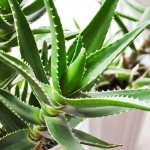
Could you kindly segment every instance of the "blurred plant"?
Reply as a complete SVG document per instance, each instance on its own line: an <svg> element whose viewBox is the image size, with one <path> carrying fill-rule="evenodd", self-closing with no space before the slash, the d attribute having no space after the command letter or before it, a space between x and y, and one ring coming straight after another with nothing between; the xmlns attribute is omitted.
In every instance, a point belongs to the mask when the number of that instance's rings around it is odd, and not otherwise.
<svg viewBox="0 0 150 150"><path fill-rule="evenodd" d="M104 72L104 76L100 80L96 86L96 90L107 90L118 89L135 88L142 87L149 84L149 74L148 63L144 64L143 65L143 61L149 54L148 55L149 45L149 39L147 39L141 47L140 49L137 49L138 46L133 43L130 46L130 53L125 51L125 53L123 53L112 63L111 67L107 68L108 69ZM147 20L150 20L150 9L149 7L146 9L139 4L135 1L131 0L132 1L125 0L126 3L128 7L126 8L130 7L136 11L143 14L142 15L141 19L137 19L135 15L133 14L127 15L123 12L115 11L114 17L114 21L118 24L119 28L117 32L112 35L105 43L105 45L106 45L118 37L120 33L127 34L129 31L128 27L124 21L132 22L136 25L137 25L141 24ZM139 82L143 82L140 85ZM138 87L137 85L138 82Z"/></svg>
<svg viewBox="0 0 150 150"><path fill-rule="evenodd" d="M50 24L52 47L47 46L45 41L41 52L38 49L31 29L23 11L16 0L8 0L10 5L14 20L21 56L21 60L2 51L0 51L0 61L4 63L21 75L21 80L16 84L14 80L10 87L4 83L1 85L0 92L0 120L3 126L2 135L0 142L1 149L15 149L19 150L26 149L48 149L54 146L58 143L64 150L79 150L83 149L80 144L88 145L103 148L113 148L121 145L110 144L88 134L74 128L86 118L99 117L112 115L127 111L132 108L150 111L149 101L150 97L150 89L124 90L101 92L84 92L90 90L97 81L99 77L119 54L150 24L149 21L143 23L133 30L118 40L104 47L104 41L116 8L118 0L106 0L95 16L89 24L75 39L67 51L65 45L65 38L59 16L52 0L44 0L44 3L49 16ZM30 90L30 96L28 100L28 93ZM14 92L11 86L15 87ZM51 54L49 57L49 52L51 49Z"/></svg>

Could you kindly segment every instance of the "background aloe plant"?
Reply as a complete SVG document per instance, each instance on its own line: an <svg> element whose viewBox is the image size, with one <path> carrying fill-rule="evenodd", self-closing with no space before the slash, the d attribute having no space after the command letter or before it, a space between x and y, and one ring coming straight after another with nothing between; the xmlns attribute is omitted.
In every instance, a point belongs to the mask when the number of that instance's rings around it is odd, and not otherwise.
<svg viewBox="0 0 150 150"><path fill-rule="evenodd" d="M89 24L75 39L69 48L70 49L66 49L65 42L65 37L61 22L53 1L51 0L43 0L44 4L49 17L50 23L49 31L51 31L52 44L51 48L44 42L42 50L38 48L33 33L25 16L19 4L16 0L8 0L13 16L21 55L21 59L14 57L7 53L0 51L0 61L2 62L14 70L22 76L15 86L16 87L14 92L11 87L15 84L15 82L8 86L8 82L4 82L1 84L0 95L0 112L1 110L0 120L3 126L3 132L1 136L0 145L1 149L40 149L49 148L53 146L57 143L64 149L68 150L83 149L81 144L93 146L101 148L113 148L121 145L110 144L88 134L83 132L75 128L80 122L86 118L107 116L116 114L122 112L127 111L132 108L150 111L149 99L150 97L150 89L123 90L100 92L89 92L99 77L111 63L150 23L149 20L141 24L136 28L118 40L104 47L104 41L116 8L118 0L111 1L109 0L105 0L103 4L95 16ZM30 92L30 98L28 99L27 92ZM23 90L19 89L24 86ZM10 145L7 144L9 141Z"/></svg>
<svg viewBox="0 0 150 150"><path fill-rule="evenodd" d="M96 85L96 90L118 89L122 88L121 89L134 87L135 88L142 87L146 85L149 85L149 74L148 63L144 64L142 63L145 58L146 55L146 58L149 54L148 49L147 51L148 47L149 39L147 39L139 50L139 44L138 47L136 43L132 43L130 46L130 55L127 51L127 56L126 54L126 50L117 58L111 66L107 68L107 70L103 73L104 75L105 76L100 79L104 82L98 82L98 85ZM106 45L109 40L114 40L113 38L119 34L121 32L124 34L128 33L130 29L132 28L127 26L125 21L135 24L134 26L136 26L150 19L149 12L149 8L145 9L139 4L136 1L132 0L131 1L125 0L126 1L122 4L127 4L127 8L130 7L136 11L137 11L142 14L142 15L141 19L136 16L133 14L127 15L123 12L115 11L114 18L115 22L118 24L119 28L117 32L115 33L113 37L106 41ZM129 51L129 48L126 49ZM98 2L101 4L99 0Z"/></svg>

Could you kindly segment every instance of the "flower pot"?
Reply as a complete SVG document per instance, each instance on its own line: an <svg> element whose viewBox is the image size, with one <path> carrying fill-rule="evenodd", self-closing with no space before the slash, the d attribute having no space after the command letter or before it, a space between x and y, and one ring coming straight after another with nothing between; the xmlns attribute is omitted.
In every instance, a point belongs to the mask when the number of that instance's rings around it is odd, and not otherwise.
<svg viewBox="0 0 150 150"><path fill-rule="evenodd" d="M148 0L135 0L138 2L145 7L146 7L150 6L150 1Z"/></svg>
<svg viewBox="0 0 150 150"><path fill-rule="evenodd" d="M56 146L50 149L51 150L64 150L58 145L56 145Z"/></svg>

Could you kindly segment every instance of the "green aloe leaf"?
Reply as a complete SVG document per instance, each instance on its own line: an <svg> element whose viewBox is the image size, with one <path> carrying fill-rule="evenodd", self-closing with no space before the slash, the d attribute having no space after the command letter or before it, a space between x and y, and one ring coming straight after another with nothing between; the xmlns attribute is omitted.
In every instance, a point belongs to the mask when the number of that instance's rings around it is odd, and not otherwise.
<svg viewBox="0 0 150 150"><path fill-rule="evenodd" d="M150 111L150 102L141 101L136 98L130 98L123 96L125 97L121 96L110 96L112 97L107 97L93 98L89 98L73 99L68 99L64 102L66 102L66 104L71 105L75 107L88 108L94 107L109 106L117 106L130 108L134 108L144 110Z"/></svg>
<svg viewBox="0 0 150 150"><path fill-rule="evenodd" d="M106 75L117 74L122 74L128 76L130 76L131 72L131 70L122 68L119 68L114 66L110 66L102 73ZM137 72L136 73L137 75Z"/></svg>
<svg viewBox="0 0 150 150"><path fill-rule="evenodd" d="M113 148L120 146L122 145L111 144L106 142L91 135L79 130L75 129L72 130L75 136L77 137L81 144L87 145L95 147L104 148L104 149Z"/></svg>
<svg viewBox="0 0 150 150"><path fill-rule="evenodd" d="M86 66L87 70L82 81L81 86L82 87L86 86L99 76L109 65L128 45L144 30L148 25L149 27L150 22L148 21L139 26L135 29L129 33L123 36L122 38L106 47L101 49L90 55L87 59Z"/></svg>
<svg viewBox="0 0 150 150"><path fill-rule="evenodd" d="M73 62L78 56L83 46L81 35L78 35L77 44L76 45L74 54L72 58L71 63L73 63Z"/></svg>
<svg viewBox="0 0 150 150"><path fill-rule="evenodd" d="M40 124L41 123L39 118L40 114L40 110L38 108L28 105L25 103L24 103L13 95L8 92L4 91L5 90L0 89L0 101L5 105L11 110L12 110L24 120L29 123L38 124Z"/></svg>
<svg viewBox="0 0 150 150"><path fill-rule="evenodd" d="M114 17L115 20L118 25L121 29L123 33L123 34L127 34L129 32L128 29L124 23L120 18L119 16L115 14ZM131 49L136 50L136 48L134 44L135 43L131 43L130 45Z"/></svg>
<svg viewBox="0 0 150 150"><path fill-rule="evenodd" d="M26 100L28 93L28 83L29 82L25 81L23 90L21 98L22 101L26 102Z"/></svg>
<svg viewBox="0 0 150 150"><path fill-rule="evenodd" d="M65 114L65 117L70 127L70 128L74 128L85 119L83 117L73 116L69 114Z"/></svg>
<svg viewBox="0 0 150 150"><path fill-rule="evenodd" d="M29 3L31 4L23 8L23 11L26 16L27 14L27 16L32 14L36 12L44 7L44 3L43 0L33 0L32 3Z"/></svg>
<svg viewBox="0 0 150 150"><path fill-rule="evenodd" d="M150 85L150 78L140 78L138 79L133 82L132 83L132 87L135 88L140 88L144 86Z"/></svg>
<svg viewBox="0 0 150 150"><path fill-rule="evenodd" d="M1 139L0 140L1 149L4 150L24 150L22 149L26 150L33 149L35 147L36 143L35 143L29 139L29 132L31 132L27 129L21 129L23 130L19 130L10 134L9 134Z"/></svg>
<svg viewBox="0 0 150 150"><path fill-rule="evenodd" d="M118 0L112 0L114 1L106 0L97 13L93 19L89 24L81 33L82 41L83 41L83 45L86 49L87 51L88 56L89 54L94 52L102 47L104 40L110 26L111 21L118 2ZM72 54L74 54L75 49L69 49L68 54L67 52L68 57L72 57ZM67 59L70 60L70 58Z"/></svg>
<svg viewBox="0 0 150 150"><path fill-rule="evenodd" d="M35 13L28 17L28 21L32 23L38 20L38 18L39 20L41 16L42 17L45 13L46 12L45 8L43 8L39 10Z"/></svg>
<svg viewBox="0 0 150 150"><path fill-rule="evenodd" d="M123 107L108 106L102 107L86 108L76 108L69 106L67 107L69 108L65 108L64 111L70 114L72 114L79 117L93 118L98 117L104 117L113 116L117 114L120 114L124 112L127 112L131 109Z"/></svg>
<svg viewBox="0 0 150 150"><path fill-rule="evenodd" d="M0 86L1 88L5 87L5 84L2 84L5 82L7 85L7 82L4 81L8 80L11 76L12 77L16 75L16 71L4 63L0 62Z"/></svg>
<svg viewBox="0 0 150 150"><path fill-rule="evenodd" d="M103 4L98 12L94 18L90 23L83 31L81 34L84 45L84 46L87 50L88 55L89 54L95 52L96 50L101 48L103 44L104 40L110 26L111 21L113 17L114 13L115 10L118 2L118 0L112 0L114 1L106 0L105 0L104 4Z"/></svg>
<svg viewBox="0 0 150 150"><path fill-rule="evenodd" d="M63 149L68 150L83 150L83 149L76 139L71 132L64 117L60 116L62 117L49 117L45 116L46 125L48 129L48 130L51 135L58 143L59 144L61 145Z"/></svg>
<svg viewBox="0 0 150 150"><path fill-rule="evenodd" d="M0 84L0 88L3 89L4 89L10 85L17 76L19 74L15 73L11 75L6 79L2 82Z"/></svg>
<svg viewBox="0 0 150 150"><path fill-rule="evenodd" d="M10 8L9 5L8 0L2 0L1 2L0 0L0 4L1 8L9 9Z"/></svg>
<svg viewBox="0 0 150 150"><path fill-rule="evenodd" d="M43 46L41 58L42 61L44 66L46 67L48 62L48 49L47 44L44 40Z"/></svg>
<svg viewBox="0 0 150 150"><path fill-rule="evenodd" d="M59 100L63 101L67 104L78 108L90 108L94 107L109 106L115 106L131 108L139 109L144 110L150 111L150 104L149 97L150 99L149 90L147 94L147 89L141 89L139 94L136 90L135 92L131 90L127 91L122 91L123 94L117 95L114 94L110 96L105 93L107 95L103 95L98 97L91 96L93 97L83 98L75 98L77 99L66 98L60 95L56 91L55 95L58 95L54 98L58 98L56 99ZM133 92L134 92L134 95L130 94ZM140 93L144 93L146 95L144 95ZM100 91L99 93L101 93ZM117 91L116 92L117 94Z"/></svg>
<svg viewBox="0 0 150 150"><path fill-rule="evenodd" d="M86 60L86 54L85 49L82 49L80 52L80 53L74 62L70 65L66 71L62 76L60 80L61 89L63 94L66 95L70 94L72 92L78 88L78 86L80 83L84 73L85 67L84 69Z"/></svg>
<svg viewBox="0 0 150 150"><path fill-rule="evenodd" d="M50 24L51 33L52 41L52 48L51 65L51 73L52 81L54 89L60 92L59 81L60 78L63 73L66 69L67 68L66 61L66 55L65 40L63 31L59 16L58 15L57 11L54 4L53 0L44 0L45 5L49 16Z"/></svg>
<svg viewBox="0 0 150 150"><path fill-rule="evenodd" d="M10 6L13 13L16 29L18 39L20 48L21 56L22 54L23 59L27 61L31 67L32 67L36 77L42 82L45 83L49 83L43 68L40 58L38 50L34 37L27 21L26 18L23 13L19 5L16 0L9 0Z"/></svg>
<svg viewBox="0 0 150 150"><path fill-rule="evenodd" d="M21 129L25 128L27 127L26 123L25 123L16 115L1 102L0 103L0 121L1 123L8 133L11 132Z"/></svg>
<svg viewBox="0 0 150 150"><path fill-rule="evenodd" d="M96 98L100 97L104 97L119 96L124 96L133 97L135 100L137 97L140 101L145 100L143 101L149 102L150 94L150 90L148 89L131 89L127 90L119 90L111 91L95 92L89 92L87 93L85 92L86 95L92 97Z"/></svg>
<svg viewBox="0 0 150 150"><path fill-rule="evenodd" d="M45 85L41 83L36 79L34 74L32 70L24 63L18 59L7 54L1 51L0 52L0 61L4 62L6 64L15 70L25 78L31 86L34 92L37 97L37 98L41 104L42 105L44 101L46 104L50 104L50 92L48 91L43 91L46 89ZM46 93L48 94L45 94Z"/></svg>
<svg viewBox="0 0 150 150"><path fill-rule="evenodd" d="M0 29L6 31L7 31L7 33L11 31L12 31L13 27L12 25L5 21L7 20L4 20L4 17L3 19L1 15L0 17Z"/></svg>
<svg viewBox="0 0 150 150"><path fill-rule="evenodd" d="M1 49L5 48L9 50L13 47L17 46L17 38L15 33L9 40L2 42L0 42L0 47Z"/></svg>
<svg viewBox="0 0 150 150"><path fill-rule="evenodd" d="M138 22L139 20L136 18L132 16L129 16L127 13L127 15L121 12L116 11L115 14L123 18L134 22Z"/></svg>

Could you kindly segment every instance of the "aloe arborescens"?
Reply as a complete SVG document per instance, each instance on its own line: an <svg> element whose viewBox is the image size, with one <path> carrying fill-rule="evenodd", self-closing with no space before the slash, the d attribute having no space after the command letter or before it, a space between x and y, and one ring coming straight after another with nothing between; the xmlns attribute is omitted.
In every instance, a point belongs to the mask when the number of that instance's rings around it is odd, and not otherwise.
<svg viewBox="0 0 150 150"><path fill-rule="evenodd" d="M150 89L125 90L121 91L99 92L98 93L86 92L96 81L96 80L109 65L150 23L150 22L145 22L132 31L121 38L117 41L103 48L103 43L113 17L118 0L107 0L105 1L96 15L86 28L78 35L68 50L66 50L62 25L53 1L51 0L44 0L44 3L49 16L52 42L51 56L49 57L46 43L44 45L41 57L31 30L22 10L16 0L8 0L13 14L22 61L4 52L0 51L0 61L14 69L29 83L36 98L32 105L28 101L24 102L6 90L5 85L1 87L0 92L1 113L0 120L8 134L0 140L0 145L1 149L16 149L20 150L25 149L40 149L50 141L55 140L63 149L70 150L79 150L83 149L82 144L103 148L112 148L120 145L110 144L88 134L74 128L84 119L90 117L98 117L111 115L126 111L131 108L146 110L150 111L149 97L150 99Z"/></svg>

